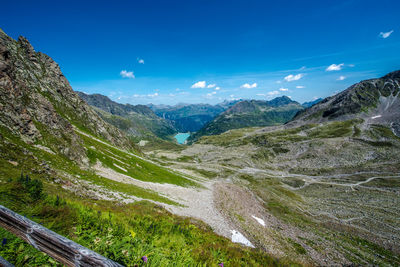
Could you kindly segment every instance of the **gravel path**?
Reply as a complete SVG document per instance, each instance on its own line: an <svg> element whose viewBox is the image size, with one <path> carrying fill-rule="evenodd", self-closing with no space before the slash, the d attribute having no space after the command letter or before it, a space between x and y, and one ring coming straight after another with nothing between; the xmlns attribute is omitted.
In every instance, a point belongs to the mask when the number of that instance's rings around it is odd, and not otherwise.
<svg viewBox="0 0 400 267"><path fill-rule="evenodd" d="M97 173L98 174L108 179L124 183L131 184L155 191L161 195L169 198L185 206L183 207L175 206L157 202L156 203L163 206L173 213L178 215L191 217L199 219L210 225L215 232L220 235L231 238L231 228L228 223L215 207L213 198L214 194L214 187L215 181L205 181L200 183L205 188L200 188L182 187L170 184L163 184L148 182L144 182L130 177L103 166L98 162L94 167Z"/></svg>

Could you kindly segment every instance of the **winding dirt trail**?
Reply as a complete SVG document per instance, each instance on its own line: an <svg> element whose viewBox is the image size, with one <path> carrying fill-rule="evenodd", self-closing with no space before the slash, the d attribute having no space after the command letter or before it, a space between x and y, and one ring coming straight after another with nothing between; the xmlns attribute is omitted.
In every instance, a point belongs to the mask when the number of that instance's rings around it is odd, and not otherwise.
<svg viewBox="0 0 400 267"><path fill-rule="evenodd" d="M183 187L170 184L162 184L149 182L145 182L131 178L131 177L117 172L98 163L94 167L97 173L98 174L108 179L128 184L132 184L140 187L158 192L159 194L177 202L184 206L176 206L154 201L153 202L163 206L173 213L178 215L192 217L201 220L210 225L215 232L220 235L231 238L231 227L221 214L217 210L214 203L214 185L218 181L207 181L199 182L204 188Z"/></svg>

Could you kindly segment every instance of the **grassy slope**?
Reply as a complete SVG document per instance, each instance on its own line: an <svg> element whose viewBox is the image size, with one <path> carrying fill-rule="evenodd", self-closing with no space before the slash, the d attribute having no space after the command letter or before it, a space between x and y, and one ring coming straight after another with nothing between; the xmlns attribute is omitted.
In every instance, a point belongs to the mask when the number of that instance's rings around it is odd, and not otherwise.
<svg viewBox="0 0 400 267"><path fill-rule="evenodd" d="M193 142L197 140L202 136L217 135L232 129L237 129L251 127L257 127L279 125L285 123L293 118L299 110L303 110L301 105L292 103L287 105L276 107L270 106L264 102L258 103L255 101L251 101L247 102L250 107L246 107L242 110L244 111L236 110L232 112L227 111L218 116L207 124L188 139L189 142Z"/></svg>
<svg viewBox="0 0 400 267"><path fill-rule="evenodd" d="M311 209L311 200L332 205L334 210L348 209L345 204L355 208L359 206L366 212L369 204L363 197L367 196L378 201L384 201L383 193L379 191L369 191L363 188L348 192L345 187L315 184L298 191L287 190L286 185L297 188L305 184L301 178L277 178L272 176L259 174L260 175L240 175L238 181L246 180L244 184L262 199L266 210L284 222L317 235L319 240L305 239L301 242L319 251L323 251L327 249L324 242L331 242L334 246L335 250L345 255L347 259L355 264L390 265L397 266L400 262L399 255L371 240L367 233L352 227L340 224L329 218L325 221L316 221L304 211ZM398 164L394 160L391 166L385 164L392 161L385 155L390 155L390 151L398 150L400 138L396 137L389 128L378 125L371 125L368 129L360 130L363 120L340 121L322 124L310 124L295 128L265 132L260 131L256 134L251 134L255 130L249 129L232 130L217 136L203 136L197 143L204 144L211 144L223 147L227 146L240 148L250 143L257 148L251 159L267 169L275 162L275 158L287 154L294 144L299 145L307 141L311 149L313 146L325 148L324 143L330 140L343 140L349 144L363 142L366 149L375 151L380 154L380 159L385 159L381 162L376 160L367 161L358 166L344 166L340 168L325 169L320 166L318 167L300 166L305 168L296 167L289 170L290 173L304 173L310 175L316 175L340 172L360 172L363 168L394 173L398 172ZM397 190L398 182L394 179L378 179L364 185L369 186L379 185L382 190ZM298 155L296 161L302 161L304 156L317 157L312 154ZM393 217L388 215L384 217L379 217L379 221L385 221ZM245 229L247 225L241 225L240 220L235 221ZM367 211L372 214L379 214L374 211ZM388 197L396 197L395 192ZM293 253L289 249L286 253ZM279 241L285 243L285 239ZM389 224L394 225L392 220Z"/></svg>
<svg viewBox="0 0 400 267"><path fill-rule="evenodd" d="M146 255L149 259L148 266L197 266L201 265L214 266L223 261L226 266L279 266L278 262L260 251L248 249L232 243L227 239L214 234L209 227L200 222L172 215L164 209L147 202L142 202L126 205L117 205L113 202L84 200L73 197L67 192L50 184L45 185L47 195L38 200L32 200L26 187L14 179L1 180L0 187L0 203L29 218L111 259L127 266L141 263L140 258ZM56 265L56 262L6 231L0 228L0 236L7 239L7 243L0 247L0 255L15 265L33 266ZM60 198L59 202L55 196L56 192Z"/></svg>
<svg viewBox="0 0 400 267"><path fill-rule="evenodd" d="M96 140L80 133L80 136L84 141L88 156L91 164L95 164L97 160L98 160L104 165L118 172L132 177L133 178L144 181L162 183L168 183L183 186L198 186L196 183L183 177L178 174L149 162L131 154L111 146L107 146Z"/></svg>
<svg viewBox="0 0 400 267"><path fill-rule="evenodd" d="M71 177L84 180L113 191L121 192L132 196L162 202L169 204L176 205L177 203L167 198L161 196L156 192L133 185L113 181L98 175L94 171L82 169L79 165L62 155L49 153L38 148L30 146L21 141L7 132L4 128L0 128L4 141L0 142L1 154L7 153L7 157L0 158L0 176L3 177L15 176L22 171L28 172L33 175L40 174L38 177L45 178L52 181L61 176L63 180L67 180ZM57 172L46 175L39 165L44 162L50 166ZM18 166L14 166L8 162L9 160L20 164Z"/></svg>
<svg viewBox="0 0 400 267"><path fill-rule="evenodd" d="M87 180L102 186L129 194L172 204L170 200L164 198L153 192L129 185L114 182L103 178L87 170L81 170L75 163L60 155L54 155L26 144L1 128L0 157L0 204L12 209L77 242L109 258L128 266L140 263L140 258L144 255L149 256L149 266L184 266L215 265L222 261L227 266L239 266L250 265L254 266L279 265L274 259L260 251L247 249L213 233L209 227L200 222L172 215L164 209L148 202L141 202L125 205L120 203L80 198L53 181L63 173L73 177ZM7 238L7 244L0 247L0 255L15 265L35 266L56 265L54 261L4 230L0 228L0 238ZM31 178L43 181L46 195L38 200L33 200L29 195L27 189L16 181L23 169ZM128 156L107 146L101 153L107 154L107 150L122 158ZM59 171L47 173L41 165L43 160ZM88 142L87 146L95 145L100 147L97 141L83 139ZM153 169L155 178L161 169ZM57 204L56 195L61 199ZM166 169L160 173L169 173ZM177 178L174 174L170 179ZM135 234L132 238L131 229ZM140 160L139 164L145 163Z"/></svg>

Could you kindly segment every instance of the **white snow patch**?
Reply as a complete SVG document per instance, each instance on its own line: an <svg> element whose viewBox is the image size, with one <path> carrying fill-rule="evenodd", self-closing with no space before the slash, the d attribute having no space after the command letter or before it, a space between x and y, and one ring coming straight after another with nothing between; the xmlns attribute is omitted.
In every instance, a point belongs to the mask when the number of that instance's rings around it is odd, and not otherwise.
<svg viewBox="0 0 400 267"><path fill-rule="evenodd" d="M246 246L254 248L254 245L245 237L239 232L235 230L231 230L232 236L232 242L236 243L240 243L246 245Z"/></svg>
<svg viewBox="0 0 400 267"><path fill-rule="evenodd" d="M124 171L124 172L128 172L126 169L114 163L113 164L114 166Z"/></svg>
<svg viewBox="0 0 400 267"><path fill-rule="evenodd" d="M140 146L144 146L150 141L144 140L139 140L141 141L137 144Z"/></svg>
<svg viewBox="0 0 400 267"><path fill-rule="evenodd" d="M252 214L252 218L253 218L260 224L265 227L265 221L264 220L253 215Z"/></svg>
<svg viewBox="0 0 400 267"><path fill-rule="evenodd" d="M374 119L382 117L380 116L382 115L379 115L371 117L371 119Z"/></svg>
<svg viewBox="0 0 400 267"><path fill-rule="evenodd" d="M38 148L47 152L54 155L57 154L49 148L48 147L37 144L33 146L37 148Z"/></svg>

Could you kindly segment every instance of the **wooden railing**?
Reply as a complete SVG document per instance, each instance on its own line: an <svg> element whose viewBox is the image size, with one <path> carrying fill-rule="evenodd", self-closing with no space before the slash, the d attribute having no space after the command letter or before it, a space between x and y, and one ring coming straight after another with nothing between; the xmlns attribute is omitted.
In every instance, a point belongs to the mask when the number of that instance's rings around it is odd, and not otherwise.
<svg viewBox="0 0 400 267"><path fill-rule="evenodd" d="M0 256L0 267L14 267L13 265L8 262Z"/></svg>
<svg viewBox="0 0 400 267"><path fill-rule="evenodd" d="M96 253L40 225L0 205L0 226L24 240L37 249L47 254L59 262L68 266L123 266ZM3 266L9 266L6 261ZM2 262L0 260L0 266L2 266Z"/></svg>

